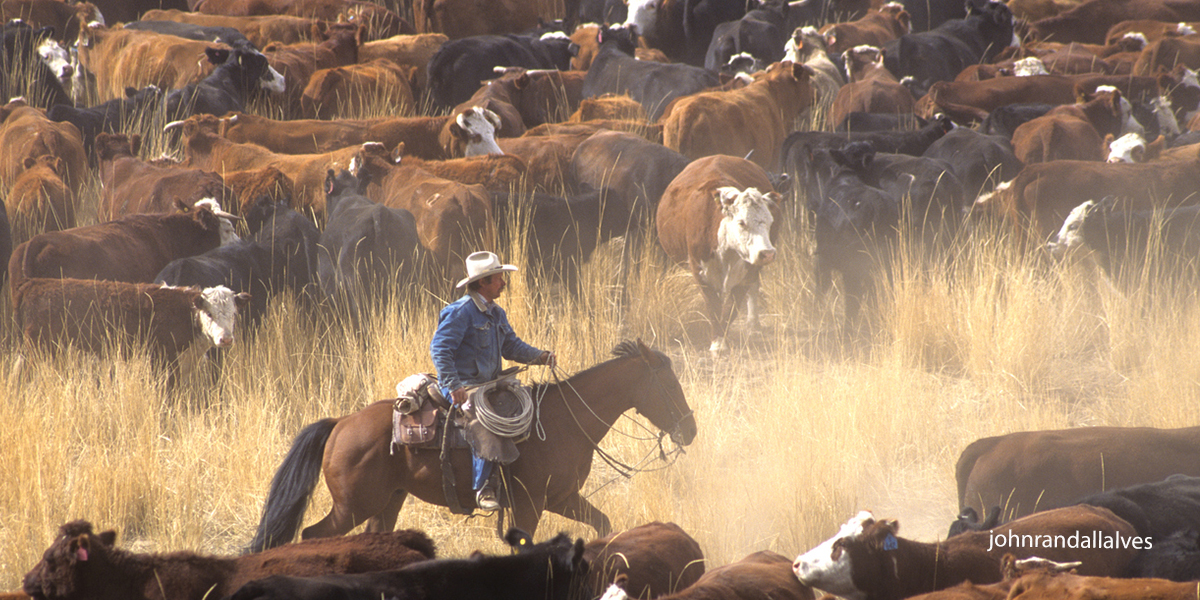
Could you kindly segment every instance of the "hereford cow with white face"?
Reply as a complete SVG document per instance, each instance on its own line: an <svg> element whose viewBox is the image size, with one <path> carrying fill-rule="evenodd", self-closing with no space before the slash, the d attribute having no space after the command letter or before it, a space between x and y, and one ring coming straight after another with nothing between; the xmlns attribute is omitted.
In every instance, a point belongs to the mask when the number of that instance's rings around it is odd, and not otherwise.
<svg viewBox="0 0 1200 600"><path fill-rule="evenodd" d="M657 211L657 229L662 247L672 260L687 264L705 296L710 321L713 327L712 352L725 349L725 332L738 305L744 298L748 327L753 330L758 326L757 303L760 270L775 259L776 251L770 238L777 233L782 196L776 192L765 170L745 159L722 155L716 155L695 160L677 176L664 192Z"/></svg>

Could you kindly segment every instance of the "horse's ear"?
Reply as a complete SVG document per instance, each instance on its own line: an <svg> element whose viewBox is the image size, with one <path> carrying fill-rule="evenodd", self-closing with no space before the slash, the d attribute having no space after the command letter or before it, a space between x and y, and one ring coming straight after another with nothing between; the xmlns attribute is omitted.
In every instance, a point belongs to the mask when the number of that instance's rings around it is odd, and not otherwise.
<svg viewBox="0 0 1200 600"><path fill-rule="evenodd" d="M653 357L653 352L639 337L636 341L640 353L645 360L650 361Z"/></svg>

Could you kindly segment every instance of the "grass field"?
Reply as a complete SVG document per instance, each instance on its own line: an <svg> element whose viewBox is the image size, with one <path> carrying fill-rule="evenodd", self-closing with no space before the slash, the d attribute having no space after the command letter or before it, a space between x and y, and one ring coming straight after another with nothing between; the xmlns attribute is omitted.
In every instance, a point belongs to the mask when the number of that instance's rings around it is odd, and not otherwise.
<svg viewBox="0 0 1200 600"><path fill-rule="evenodd" d="M954 249L952 260L927 269L898 258L894 279L882 288L868 330L848 340L842 333L839 298L815 296L811 233L799 218L784 224L777 260L763 274L763 331L749 332L735 322L728 354L710 355L700 296L688 272L667 263L653 247L634 253L625 272L619 244L605 246L584 269L583 293L576 297L524 270L512 276L502 302L523 339L558 352L560 367L575 372L605 359L618 341L637 337L668 353L698 421L698 438L671 464L662 464L644 421L631 413L602 444L605 449L645 471L625 480L598 460L584 493L622 529L653 520L675 521L699 540L711 567L766 548L792 557L829 536L860 508L900 519L905 536L938 539L957 512L953 467L961 448L979 437L1019 430L1099 425L1177 427L1200 423L1200 303L1192 286L1164 287L1148 280L1113 286L1086 262L1051 265L1037 249L1016 247L1006 231L981 224ZM255 335L242 331L215 382L201 369L186 368L180 385L170 392L144 356L102 358L65 351L53 357L24 349L11 320L10 291L0 288L0 454L0 589L16 589L65 521L87 519L99 529L116 529L121 546L144 551L190 550L234 554L251 539L271 476L293 438L307 422L348 413L393 394L395 383L412 372L432 371L428 344L439 309L451 299L420 288L399 289L356 335L304 312L294 298L278 297ZM491 517L467 519L410 498L399 525L426 530L446 557L502 550ZM547 514L537 538L564 531L590 539L590 528ZM83 224L94 221L99 188L94 178L83 193ZM305 524L323 517L330 499L320 485ZM498 250L506 260L521 262L523 239ZM536 380L550 377L540 366L529 371ZM162 148L150 139L147 153Z"/></svg>

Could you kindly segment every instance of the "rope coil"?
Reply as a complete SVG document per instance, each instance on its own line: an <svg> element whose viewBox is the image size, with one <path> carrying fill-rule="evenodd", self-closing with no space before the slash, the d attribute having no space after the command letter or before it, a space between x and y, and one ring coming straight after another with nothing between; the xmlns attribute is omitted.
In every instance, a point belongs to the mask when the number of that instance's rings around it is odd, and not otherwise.
<svg viewBox="0 0 1200 600"><path fill-rule="evenodd" d="M525 435L529 430L534 414L532 398L527 388L514 378L506 378L483 384L473 390L472 401L478 421L487 430L501 437L519 437ZM511 392L516 398L520 408L519 412L511 417L502 416L496 412L487 396L488 391L498 388Z"/></svg>

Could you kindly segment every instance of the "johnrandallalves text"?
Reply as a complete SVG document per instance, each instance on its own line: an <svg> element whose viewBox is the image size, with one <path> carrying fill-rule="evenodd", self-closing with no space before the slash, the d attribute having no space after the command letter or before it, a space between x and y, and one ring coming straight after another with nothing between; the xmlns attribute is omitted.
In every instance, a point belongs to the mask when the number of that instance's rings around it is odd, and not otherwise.
<svg viewBox="0 0 1200 600"><path fill-rule="evenodd" d="M1118 532L1104 532L1100 531L1082 532L1077 531L1070 535L1050 535L1018 534L1010 531L989 533L989 551L998 548L1059 548L1082 549L1151 549L1153 544L1151 537L1125 536Z"/></svg>

